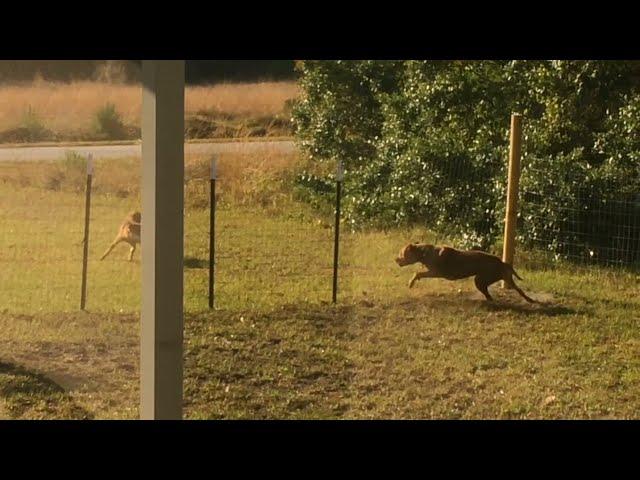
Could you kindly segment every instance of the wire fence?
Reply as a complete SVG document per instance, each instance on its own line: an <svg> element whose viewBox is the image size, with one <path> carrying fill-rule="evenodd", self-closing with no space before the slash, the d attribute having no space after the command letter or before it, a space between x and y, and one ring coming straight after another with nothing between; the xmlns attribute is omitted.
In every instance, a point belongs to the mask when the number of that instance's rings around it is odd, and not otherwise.
<svg viewBox="0 0 640 480"><path fill-rule="evenodd" d="M296 154L253 151L247 154L235 152L219 155L216 200L215 287L215 307L250 309L300 302L330 301L332 293L333 258L333 225L298 204L284 186L282 175L297 158ZM15 313L77 311L81 306L87 157L69 151L56 160L44 162L35 157L17 162L0 162L0 301L1 309ZM105 259L100 259L114 239L123 220L129 212L140 209L140 157L94 160L87 266L86 310L90 312L132 312L140 309L141 249L137 249L129 262L130 246L124 243L117 245ZM208 156L187 154L185 163L184 294L186 310L208 310L210 209ZM348 263L341 258L341 267Z"/></svg>
<svg viewBox="0 0 640 480"><path fill-rule="evenodd" d="M31 189L18 190L8 189L4 183L0 197L1 212L0 217L0 279L1 289L0 308L11 309L47 310L51 304L59 308L70 307L74 299L78 303L79 299L68 287L75 275L80 280L80 265L76 260L82 247L82 224L74 225L74 219L81 218L83 209L71 195L56 195L48 202ZM7 166L2 169L6 172Z"/></svg>
<svg viewBox="0 0 640 480"><path fill-rule="evenodd" d="M80 305L83 263L86 174L86 159L71 152L54 161L43 162L35 158L13 162L0 163L0 295L0 308L14 312L65 311L79 310ZM98 260L113 238L124 215L133 205L126 185L120 186L120 178L108 176L113 166L100 161L96 168L90 218L91 229L88 246L88 278L89 310L97 306L112 311L128 310L139 303L139 273L133 265L118 268L114 263L106 262L99 265ZM125 288L113 288L124 282ZM138 183L138 178L130 178L131 182Z"/></svg>
<svg viewBox="0 0 640 480"><path fill-rule="evenodd" d="M236 154L220 155L216 197L215 308L251 309L303 302L330 302L332 295L334 240L335 225L330 217L321 218L295 201L282 175L296 159L278 154L246 155ZM70 152L55 162L0 162L0 304L5 312L76 311L80 303L85 199L86 158ZM520 194L518 248L549 255L550 259L636 269L640 262L640 193L611 191L605 184L585 184L570 195L556 186L552 177L546 183L527 181L531 177L545 177L544 168L527 165L523 168ZM128 261L129 247L119 246L103 261L99 259L113 239L125 214L140 207L139 178L139 158L95 161L88 253L87 311L138 311L140 303L140 250ZM208 309L209 253L209 156L187 157L185 176L185 307L189 310ZM345 229L340 238L339 291L349 293L352 281L363 268L354 250L359 236ZM487 180L478 175L451 189L444 188L442 194L454 199L486 186ZM474 220L474 228L503 227L499 219L505 209L499 205ZM472 217L478 206L461 203L455 212L456 218ZM445 241L448 232L434 227L435 241ZM460 166L450 161L444 174L453 176Z"/></svg>
<svg viewBox="0 0 640 480"><path fill-rule="evenodd" d="M524 186L521 190L521 223L528 223L528 235L521 235L518 240L526 247L548 253L554 260L568 260L576 263L632 268L640 268L640 186L636 193L618 191L614 186L601 183L595 185L572 173L567 173L571 178L564 178L564 183L581 185L569 194L557 186L553 178L543 168L529 167L523 171ZM546 185L541 188L541 182L527 182L527 177L548 178Z"/></svg>
<svg viewBox="0 0 640 480"><path fill-rule="evenodd" d="M300 209L288 193L278 187L280 179L269 175L269 168L275 168L278 162L271 158L226 158L222 155L218 163L219 174L216 181L215 276L215 306L221 308L237 307L246 308L296 302L314 302L331 299L333 258L333 230L329 224ZM208 172L204 161L188 167L186 198L187 212L185 220L185 272L187 283L197 287L190 292L186 291L187 302L198 308L204 308L208 293L209 243L210 228L209 205L205 203L210 188Z"/></svg>
<svg viewBox="0 0 640 480"><path fill-rule="evenodd" d="M304 302L328 302L332 300L335 223L330 215L323 216L296 199L290 181L299 158L296 153L266 152L236 152L218 155L218 177L216 185L215 308L252 309ZM21 313L76 310L80 307L87 157L69 151L56 160L44 162L37 158L0 162L0 310ZM548 259L635 269L640 266L640 191L619 191L605 181L592 182L579 171L565 173L571 178L555 179L543 165L528 161L525 154L520 182L517 255L527 250ZM140 208L140 157L96 160L93 178L87 270L87 311L138 312L140 304L140 249L129 262L129 247L119 246L104 260L100 260L127 213ZM447 207L433 217L430 226L437 244L456 234L471 244L481 241L475 232L488 232L500 240L504 222L504 199L506 188L506 168L496 164L494 173L452 160L432 172L438 197ZM187 152L185 167L185 306L187 310L208 310L210 218L209 156ZM357 254L358 248L375 249L368 239L344 228L339 243L338 298L356 288L375 288L392 271L376 272L379 265ZM356 279L365 271L369 278L359 283ZM381 249L379 255L390 255Z"/></svg>

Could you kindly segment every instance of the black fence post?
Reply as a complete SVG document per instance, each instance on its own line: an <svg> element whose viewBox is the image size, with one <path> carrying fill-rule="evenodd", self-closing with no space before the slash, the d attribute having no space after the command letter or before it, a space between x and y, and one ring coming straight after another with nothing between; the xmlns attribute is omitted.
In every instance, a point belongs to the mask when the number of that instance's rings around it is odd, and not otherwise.
<svg viewBox="0 0 640 480"><path fill-rule="evenodd" d="M92 154L89 154L87 160L87 175L86 188L85 211L84 237L83 240L83 266L82 275L81 298L80 306L81 310L85 310L86 300L87 275L88 253L89 234L90 212L91 189L92 185L93 165Z"/></svg>
<svg viewBox="0 0 640 480"><path fill-rule="evenodd" d="M341 189L344 176L342 161L340 159L338 162L336 180L336 204L335 225L334 248L333 280L333 287L332 302L335 304L337 300L338 272L339 246L340 207L341 201Z"/></svg>
<svg viewBox="0 0 640 480"><path fill-rule="evenodd" d="M216 160L215 157L211 159L210 182L210 228L209 251L209 308L214 309L214 298L215 292L214 288L215 276L214 272L215 260L215 220L216 200L215 196L216 186Z"/></svg>

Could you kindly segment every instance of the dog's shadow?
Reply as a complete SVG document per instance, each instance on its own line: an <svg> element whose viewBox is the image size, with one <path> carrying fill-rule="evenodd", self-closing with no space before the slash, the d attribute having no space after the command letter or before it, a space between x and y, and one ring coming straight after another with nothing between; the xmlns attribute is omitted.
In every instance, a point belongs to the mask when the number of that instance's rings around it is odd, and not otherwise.
<svg viewBox="0 0 640 480"><path fill-rule="evenodd" d="M465 302L470 302L475 304L485 310L493 312L508 311L523 315L534 315L552 317L580 313L579 311L574 308L563 305L556 301L553 295L545 292L529 293L535 303L526 302L512 290L504 290L499 288L495 288L490 291L493 297L493 301L487 301L480 292L475 291L468 295L463 293Z"/></svg>
<svg viewBox="0 0 640 480"><path fill-rule="evenodd" d="M576 310L560 304L548 302L541 302L533 304L515 303L514 301L507 299L501 299L499 300L494 300L493 302L481 301L481 307L489 311L509 311L524 315L542 315L552 317L578 313Z"/></svg>
<svg viewBox="0 0 640 480"><path fill-rule="evenodd" d="M454 309L462 306L466 310L471 311L478 309L490 312L509 312L524 316L539 316L554 317L579 313L584 313L572 308L558 303L551 300L540 300L536 299L537 303L530 304L509 295L494 295L494 301L487 301L482 295L474 293L470 295L439 295L435 298L430 299L429 303L432 304L438 303L442 309ZM424 303L424 299L406 299L399 304L406 308L413 309Z"/></svg>
<svg viewBox="0 0 640 480"><path fill-rule="evenodd" d="M209 263L208 260L204 260L193 257L184 257L184 268L189 269L205 269L209 267ZM129 264L141 264L141 259L134 258L133 260L123 259L122 258L122 262Z"/></svg>
<svg viewBox="0 0 640 480"><path fill-rule="evenodd" d="M209 263L208 260L203 260L198 258L192 257L184 257L184 268L193 269L204 269L209 267Z"/></svg>

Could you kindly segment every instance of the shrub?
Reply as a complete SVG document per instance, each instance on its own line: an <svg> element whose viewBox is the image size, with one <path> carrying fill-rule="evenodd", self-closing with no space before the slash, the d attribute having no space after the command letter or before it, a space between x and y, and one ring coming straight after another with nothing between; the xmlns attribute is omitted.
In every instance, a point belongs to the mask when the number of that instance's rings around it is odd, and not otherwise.
<svg viewBox="0 0 640 480"><path fill-rule="evenodd" d="M115 104L111 103L107 103L106 105L97 111L95 119L95 132L98 137L107 140L120 140L129 138L128 130L122 121L120 114L116 110Z"/></svg>
<svg viewBox="0 0 640 480"><path fill-rule="evenodd" d="M18 130L21 131L22 141L31 142L43 141L49 136L49 132L44 125L42 120L30 104L23 115L20 127Z"/></svg>
<svg viewBox="0 0 640 480"><path fill-rule="evenodd" d="M77 193L83 193L86 187L86 169L87 161L85 157L74 151L66 151L64 159L44 169L43 185L45 189L57 191L61 190L70 191Z"/></svg>

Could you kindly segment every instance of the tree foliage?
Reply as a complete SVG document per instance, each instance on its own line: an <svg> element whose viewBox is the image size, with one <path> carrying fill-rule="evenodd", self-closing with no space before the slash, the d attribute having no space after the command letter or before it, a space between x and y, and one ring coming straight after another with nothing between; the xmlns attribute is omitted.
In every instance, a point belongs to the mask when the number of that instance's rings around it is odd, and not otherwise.
<svg viewBox="0 0 640 480"><path fill-rule="evenodd" d="M302 96L293 113L300 145L314 161L330 163L342 158L346 168L345 214L353 227L420 224L456 239L461 246L488 245L500 237L503 223L510 114L517 111L524 115L523 169L521 183L520 241L528 242L549 238L548 248L556 251L577 245L576 236L590 234L589 249L604 252L611 247L612 219L598 218L599 226L594 235L591 228L605 201L620 201L632 216L640 214L630 196L638 193L640 141L635 133L640 125L640 62L622 61L306 61L299 64ZM311 196L328 195L327 180L304 174L298 180Z"/></svg>

